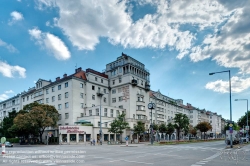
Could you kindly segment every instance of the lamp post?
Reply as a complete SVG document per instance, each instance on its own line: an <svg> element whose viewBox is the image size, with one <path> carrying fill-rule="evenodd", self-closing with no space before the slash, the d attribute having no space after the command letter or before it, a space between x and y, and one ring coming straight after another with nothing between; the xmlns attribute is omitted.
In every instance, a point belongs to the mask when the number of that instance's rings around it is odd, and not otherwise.
<svg viewBox="0 0 250 166"><path fill-rule="evenodd" d="M153 138L153 128L152 117L152 109L156 108L155 107L155 104L151 102L151 103L148 104L148 109L150 109L151 111L151 122L150 126L151 136L151 144L152 146L154 141Z"/></svg>
<svg viewBox="0 0 250 166"><path fill-rule="evenodd" d="M230 70L225 70L227 71L215 72L209 73L209 75L213 75L217 73L221 73L228 72L229 74L229 85L230 99L230 123L232 123L232 110L231 95L231 77ZM233 148L232 139L232 132L230 135L230 147Z"/></svg>
<svg viewBox="0 0 250 166"><path fill-rule="evenodd" d="M249 127L247 127L248 125L248 99L235 99L235 101L240 101L244 100L247 101L247 119L246 124L246 129L249 129ZM246 134L247 139L249 135L248 134L248 130L245 131L247 131ZM244 127L243 128L244 130Z"/></svg>
<svg viewBox="0 0 250 166"><path fill-rule="evenodd" d="M99 138L100 142L100 145L102 145L102 124L101 111L101 106L102 96L105 94L103 93L99 90L98 89L97 96L101 97L100 98L100 113L99 111L100 118L100 125L99 136L100 140Z"/></svg>

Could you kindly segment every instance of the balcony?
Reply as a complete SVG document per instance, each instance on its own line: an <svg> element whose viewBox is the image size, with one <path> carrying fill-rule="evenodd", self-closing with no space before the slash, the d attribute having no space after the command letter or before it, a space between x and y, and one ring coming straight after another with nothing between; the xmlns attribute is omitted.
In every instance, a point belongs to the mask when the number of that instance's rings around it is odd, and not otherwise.
<svg viewBox="0 0 250 166"><path fill-rule="evenodd" d="M133 79L131 82L132 85L135 86L138 84L137 80Z"/></svg>
<svg viewBox="0 0 250 166"><path fill-rule="evenodd" d="M150 90L150 85L147 81L145 84L145 90L148 91Z"/></svg>

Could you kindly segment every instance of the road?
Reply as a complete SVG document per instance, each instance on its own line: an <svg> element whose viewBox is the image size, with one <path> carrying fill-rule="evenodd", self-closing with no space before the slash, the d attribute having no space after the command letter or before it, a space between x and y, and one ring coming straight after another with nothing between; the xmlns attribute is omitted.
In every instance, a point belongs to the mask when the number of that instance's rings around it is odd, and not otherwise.
<svg viewBox="0 0 250 166"><path fill-rule="evenodd" d="M6 154L0 156L0 166L6 166L13 165L24 166L28 165L33 166L47 166L51 165L60 166L101 166L129 166L152 165L161 166L165 165L172 166L199 166L203 165L207 166L230 165L234 165L249 166L248 159L250 159L250 144L241 149L234 149L231 151L225 148L224 141L218 141L214 142L193 143L177 145L155 146L151 146L147 144L138 144L134 146L106 145L99 146L81 145L54 145L22 146L10 148L6 148Z"/></svg>

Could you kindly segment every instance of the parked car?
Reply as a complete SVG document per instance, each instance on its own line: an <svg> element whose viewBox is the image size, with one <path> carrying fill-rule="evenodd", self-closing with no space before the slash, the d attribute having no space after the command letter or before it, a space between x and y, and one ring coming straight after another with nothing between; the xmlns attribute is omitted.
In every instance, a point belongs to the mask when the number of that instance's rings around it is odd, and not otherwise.
<svg viewBox="0 0 250 166"><path fill-rule="evenodd" d="M240 138L243 143L246 143L244 142L248 143L249 142L249 138L245 137L242 137Z"/></svg>
<svg viewBox="0 0 250 166"><path fill-rule="evenodd" d="M9 142L5 142L5 147L13 147L13 144ZM0 144L0 148L2 145L3 144Z"/></svg>

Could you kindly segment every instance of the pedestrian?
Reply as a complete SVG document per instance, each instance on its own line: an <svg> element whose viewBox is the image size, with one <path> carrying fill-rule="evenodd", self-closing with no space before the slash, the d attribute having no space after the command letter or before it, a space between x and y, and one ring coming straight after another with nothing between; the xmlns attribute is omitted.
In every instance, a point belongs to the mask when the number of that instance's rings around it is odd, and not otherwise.
<svg viewBox="0 0 250 166"><path fill-rule="evenodd" d="M93 139L93 144L95 147L95 139Z"/></svg>
<svg viewBox="0 0 250 166"><path fill-rule="evenodd" d="M92 137L90 140L91 147L93 143L92 141Z"/></svg>

